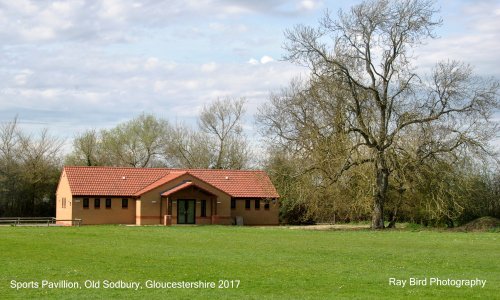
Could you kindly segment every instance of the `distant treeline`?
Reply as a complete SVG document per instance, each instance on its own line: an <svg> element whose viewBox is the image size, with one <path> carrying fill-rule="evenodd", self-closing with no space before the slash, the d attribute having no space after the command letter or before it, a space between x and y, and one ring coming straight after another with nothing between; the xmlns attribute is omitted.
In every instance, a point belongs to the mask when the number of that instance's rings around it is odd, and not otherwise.
<svg viewBox="0 0 500 300"><path fill-rule="evenodd" d="M55 216L55 191L59 179L62 163L61 151L62 141L50 136L46 129L37 136L28 135L19 128L16 120L9 123L5 123L0 126L0 217L14 216L19 217Z"/></svg>
<svg viewBox="0 0 500 300"><path fill-rule="evenodd" d="M75 136L71 153L65 155L61 152L63 141L50 135L46 129L37 135L26 134L15 119L0 126L0 217L13 216L55 216L55 193L63 165L102 166L201 168L230 169L248 168L255 162L242 129L242 121L245 99L233 99L225 98L216 100L203 108L199 116L198 125L196 129L184 124L173 125L166 120L147 114L143 114L127 122L122 123L109 130L98 130L90 129Z"/></svg>
<svg viewBox="0 0 500 300"><path fill-rule="evenodd" d="M27 135L15 120L0 126L0 216L55 216L55 192L63 165L150 167L212 168L238 169L255 167L267 170L281 197L281 220L293 224L303 224L319 222L345 222L370 220L372 211L373 173L370 164L364 164L346 171L338 178L333 178L342 159L341 154L331 155L342 148L342 139L311 141L318 144L309 151L292 151L298 141L288 144L270 143L267 152L258 157L251 151L241 128L244 101L227 99L217 101L206 107L200 116L205 116L212 123L211 127L200 122L197 131L185 125L172 126L167 120L144 114L108 130L89 130L74 137L72 152L65 156L61 153L62 141L52 136L45 130L37 135ZM457 225L481 216L491 216L500 217L500 172L493 156L478 156L471 153L463 152L445 155L436 155L425 160L417 160L411 157L393 157L395 164L389 187L389 200L386 205L384 219L388 222L404 221L432 225ZM209 111L221 106L232 107L213 119ZM222 134L217 133L223 128L231 128Z"/></svg>

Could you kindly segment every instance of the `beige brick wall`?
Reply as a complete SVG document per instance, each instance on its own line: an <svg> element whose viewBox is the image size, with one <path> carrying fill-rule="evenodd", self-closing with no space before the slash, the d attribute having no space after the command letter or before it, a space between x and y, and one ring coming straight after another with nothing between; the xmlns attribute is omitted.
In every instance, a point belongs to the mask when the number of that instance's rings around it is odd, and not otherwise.
<svg viewBox="0 0 500 300"><path fill-rule="evenodd" d="M60 220L64 219L66 220L73 219L72 210L72 196L68 180L65 171L63 171L56 192L56 219L60 219ZM65 221L59 221L56 223L63 225L71 225L71 222ZM63 202L65 199L65 209L63 206Z"/></svg>
<svg viewBox="0 0 500 300"><path fill-rule="evenodd" d="M265 202L262 198L260 201L260 209L255 209L255 199L250 199L250 209L245 209L245 199L238 198L236 201L236 208L231 211L232 218L236 218L237 215L243 217L244 225L279 225L279 205L277 200L274 205L270 200L268 210L265 209Z"/></svg>
<svg viewBox="0 0 500 300"><path fill-rule="evenodd" d="M136 206L136 202L133 198L128 198L128 208L122 208L122 197L73 197L73 217L82 219L82 223L85 225L100 224L135 224ZM83 198L89 198L89 208L83 208ZM100 208L94 208L95 198L100 198ZM111 208L106 208L106 198L111 198Z"/></svg>

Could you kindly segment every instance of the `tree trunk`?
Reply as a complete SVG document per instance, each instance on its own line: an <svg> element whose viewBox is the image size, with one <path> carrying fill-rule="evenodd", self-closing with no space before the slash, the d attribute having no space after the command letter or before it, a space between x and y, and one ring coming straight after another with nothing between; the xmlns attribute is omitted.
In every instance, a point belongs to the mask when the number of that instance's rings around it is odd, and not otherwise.
<svg viewBox="0 0 500 300"><path fill-rule="evenodd" d="M389 218L389 223L387 227L388 228L395 228L396 223L397 219L396 213L397 213L396 209L395 211L391 212Z"/></svg>
<svg viewBox="0 0 500 300"><path fill-rule="evenodd" d="M216 163L215 169L222 169L222 162L224 146L224 139L222 138L221 137L220 142L219 151Z"/></svg>
<svg viewBox="0 0 500 300"><path fill-rule="evenodd" d="M388 170L385 158L385 153L382 151L378 151L376 156L375 167L375 173L376 183L374 189L373 201L372 222L371 229L384 229L384 206L387 195L388 184L389 170Z"/></svg>
<svg viewBox="0 0 500 300"><path fill-rule="evenodd" d="M388 228L395 228L396 223L397 219L397 215L399 208L401 205L403 201L403 194L405 190L403 187L403 184L401 183L399 188L398 190L399 198L397 203L395 206L394 210L392 211L389 219L390 223L388 224Z"/></svg>

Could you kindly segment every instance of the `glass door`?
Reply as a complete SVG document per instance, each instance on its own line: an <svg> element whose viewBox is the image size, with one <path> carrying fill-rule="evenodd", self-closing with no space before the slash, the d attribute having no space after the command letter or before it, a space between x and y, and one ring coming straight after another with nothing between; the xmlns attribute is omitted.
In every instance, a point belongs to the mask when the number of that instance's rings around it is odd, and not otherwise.
<svg viewBox="0 0 500 300"><path fill-rule="evenodd" d="M196 201L194 200L178 200L177 211L177 223L180 224L195 224L195 207Z"/></svg>

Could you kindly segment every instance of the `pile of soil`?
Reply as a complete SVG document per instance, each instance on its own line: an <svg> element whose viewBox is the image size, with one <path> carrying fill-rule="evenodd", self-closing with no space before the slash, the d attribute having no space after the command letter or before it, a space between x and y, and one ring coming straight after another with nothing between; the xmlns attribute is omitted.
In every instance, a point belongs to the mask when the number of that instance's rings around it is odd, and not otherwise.
<svg viewBox="0 0 500 300"><path fill-rule="evenodd" d="M483 217L476 219L466 224L456 228L456 230L461 231L479 231L483 232L492 231L500 231L500 219L492 217Z"/></svg>

